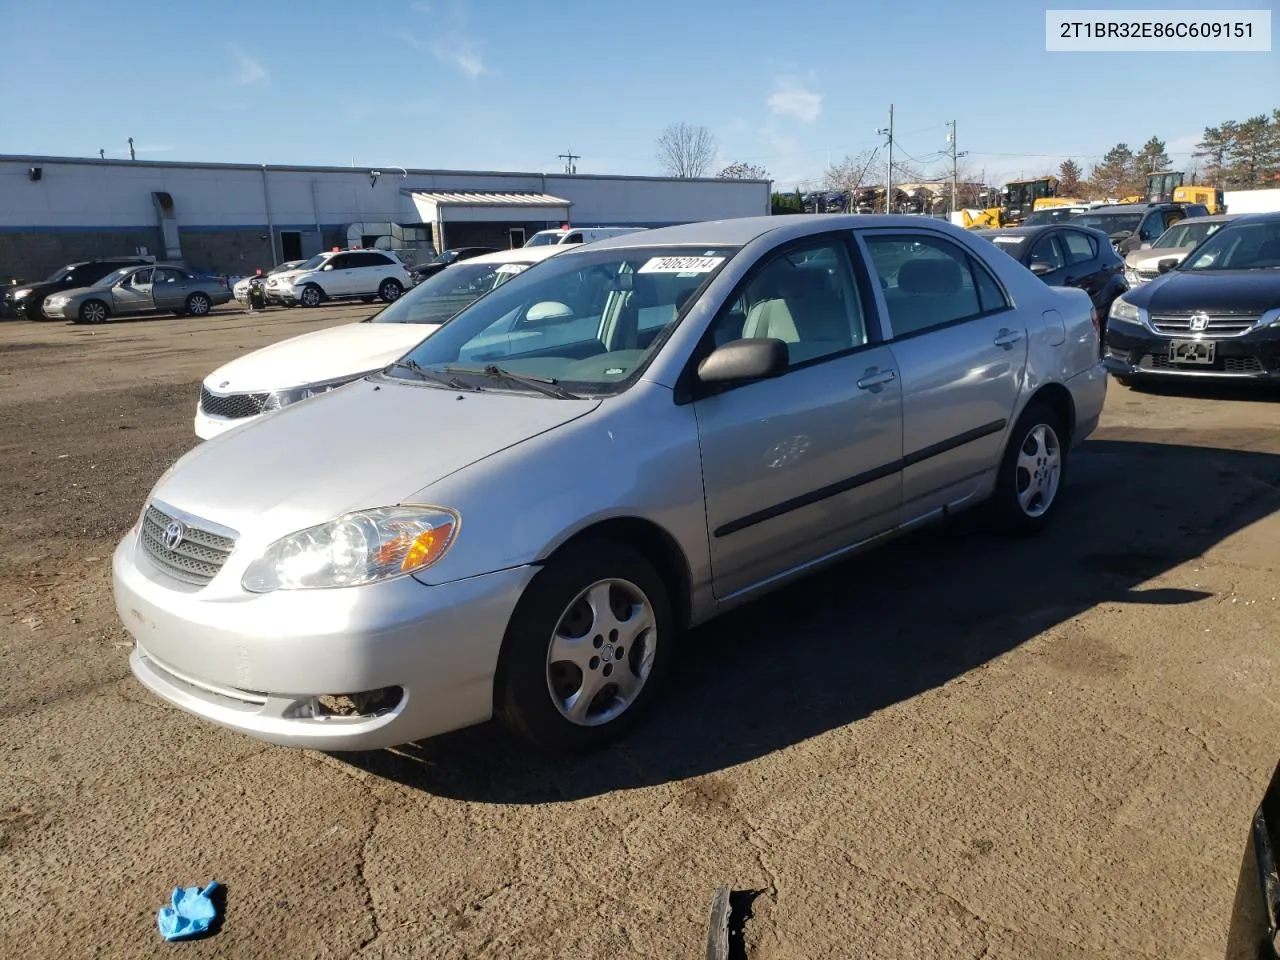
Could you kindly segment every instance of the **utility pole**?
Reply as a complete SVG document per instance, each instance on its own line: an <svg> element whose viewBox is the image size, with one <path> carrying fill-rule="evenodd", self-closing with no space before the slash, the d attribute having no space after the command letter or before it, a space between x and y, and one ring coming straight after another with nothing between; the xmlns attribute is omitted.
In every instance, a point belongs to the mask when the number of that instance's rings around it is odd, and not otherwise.
<svg viewBox="0 0 1280 960"><path fill-rule="evenodd" d="M951 213L956 213L958 188L958 158L965 156L966 152L957 152L956 127L956 120L947 123L950 129L948 136L952 162Z"/></svg>
<svg viewBox="0 0 1280 960"><path fill-rule="evenodd" d="M129 147L131 160L136 160L136 154L134 146L134 140L131 136L127 140Z"/></svg>
<svg viewBox="0 0 1280 960"><path fill-rule="evenodd" d="M567 174L576 174L576 160L581 159L581 155L575 155L570 152L564 154L558 155L559 159L565 160L565 165L564 172Z"/></svg>
<svg viewBox="0 0 1280 960"><path fill-rule="evenodd" d="M887 136L887 154L885 196L885 214L891 213L892 193L893 140L893 130L894 116L893 105L890 103L888 127L877 132L881 135Z"/></svg>

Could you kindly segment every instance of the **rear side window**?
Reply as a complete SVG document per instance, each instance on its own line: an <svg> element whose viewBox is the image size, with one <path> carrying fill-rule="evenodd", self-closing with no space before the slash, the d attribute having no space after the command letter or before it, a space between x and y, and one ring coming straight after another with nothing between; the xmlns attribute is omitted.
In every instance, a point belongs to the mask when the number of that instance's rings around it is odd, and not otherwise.
<svg viewBox="0 0 1280 960"><path fill-rule="evenodd" d="M974 257L948 239L927 235L872 235L864 238L881 284L895 338L900 338L1009 308L1007 298L988 270Z"/></svg>
<svg viewBox="0 0 1280 960"><path fill-rule="evenodd" d="M568 234L561 242L564 244L575 244L583 242L583 234L579 232Z"/></svg>
<svg viewBox="0 0 1280 960"><path fill-rule="evenodd" d="M1086 234L1069 230L1063 232L1062 237L1066 247L1069 260L1072 264L1090 261L1097 257L1098 251L1096 241Z"/></svg>

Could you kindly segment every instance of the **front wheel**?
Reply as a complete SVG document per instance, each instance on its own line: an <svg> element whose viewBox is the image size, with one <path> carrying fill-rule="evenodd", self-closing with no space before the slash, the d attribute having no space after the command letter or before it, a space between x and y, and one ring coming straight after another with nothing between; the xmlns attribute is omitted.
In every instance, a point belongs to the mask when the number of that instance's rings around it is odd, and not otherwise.
<svg viewBox="0 0 1280 960"><path fill-rule="evenodd" d="M98 300L89 300L80 307L78 314L78 322L89 324L103 324L108 319L109 313L105 304Z"/></svg>
<svg viewBox="0 0 1280 960"><path fill-rule="evenodd" d="M313 308L319 306L323 298L323 294L319 287L313 284L308 284L302 291L300 295L300 302L304 307Z"/></svg>
<svg viewBox="0 0 1280 960"><path fill-rule="evenodd" d="M403 287L398 281L388 278L381 283L378 292L378 296L385 302L389 303L399 298L403 291Z"/></svg>
<svg viewBox="0 0 1280 960"><path fill-rule="evenodd" d="M1002 459L993 505L1003 526L1012 534L1029 534L1039 532L1056 512L1066 468L1066 430L1061 418L1053 408L1041 402L1033 402L1025 410L1015 426Z"/></svg>
<svg viewBox="0 0 1280 960"><path fill-rule="evenodd" d="M604 745L618 737L639 718L657 688L669 651L673 628L666 585L649 560L625 544L599 540L577 545L553 559L535 576L516 608L504 638L495 683L495 713L508 728L541 749L559 753L577 752Z"/></svg>

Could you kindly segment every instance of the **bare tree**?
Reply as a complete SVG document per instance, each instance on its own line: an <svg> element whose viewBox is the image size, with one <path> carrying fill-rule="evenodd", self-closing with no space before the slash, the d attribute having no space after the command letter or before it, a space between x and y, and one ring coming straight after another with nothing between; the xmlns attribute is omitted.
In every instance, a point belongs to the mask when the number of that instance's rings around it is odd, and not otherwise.
<svg viewBox="0 0 1280 960"><path fill-rule="evenodd" d="M716 175L720 179L757 180L770 180L770 174L765 167L743 161L737 161L726 166Z"/></svg>
<svg viewBox="0 0 1280 960"><path fill-rule="evenodd" d="M706 126L695 126L683 121L666 127L658 138L656 145L657 158L668 175L679 178L695 178L705 176L715 157L717 146L715 138Z"/></svg>
<svg viewBox="0 0 1280 960"><path fill-rule="evenodd" d="M875 172L870 168L877 151L867 150L859 153L847 156L842 160L830 166L825 172L824 183L827 190L852 192L865 185L877 183Z"/></svg>

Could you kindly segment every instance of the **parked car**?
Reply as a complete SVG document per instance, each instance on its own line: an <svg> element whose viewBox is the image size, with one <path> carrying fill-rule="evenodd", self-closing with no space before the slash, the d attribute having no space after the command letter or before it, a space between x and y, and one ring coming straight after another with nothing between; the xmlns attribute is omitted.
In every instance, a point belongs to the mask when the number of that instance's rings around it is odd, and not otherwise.
<svg viewBox="0 0 1280 960"><path fill-rule="evenodd" d="M250 283L258 277L254 275L241 278L235 282L232 288L234 299L243 304L248 304ZM262 275L265 278L293 271L307 261L301 260L293 261L287 261L277 265Z"/></svg>
<svg viewBox="0 0 1280 960"><path fill-rule="evenodd" d="M303 334L242 355L215 370L203 381L194 421L195 435L203 441L296 402L327 391L386 367L431 333L449 317L531 265L566 250L560 246L499 251L458 263L421 283L375 315L365 320Z"/></svg>
<svg viewBox="0 0 1280 960"><path fill-rule="evenodd" d="M95 324L106 322L118 316L146 313L167 312L177 316L205 316L215 306L228 302L232 295L225 279L198 276L179 264L157 263L140 267L127 267L108 274L92 286L68 290L45 298L42 308L45 318Z"/></svg>
<svg viewBox="0 0 1280 960"><path fill-rule="evenodd" d="M3 316L23 316L31 320L41 320L43 316L41 308L45 298L55 293L89 286L99 281L108 274L123 268L154 263L154 257L137 256L83 261L69 264L57 270L45 281L6 288L3 295Z"/></svg>
<svg viewBox="0 0 1280 960"><path fill-rule="evenodd" d="M1088 293L1101 318L1105 318L1113 300L1128 288L1123 276L1123 261L1104 233L1072 223L1047 226L1026 226L1009 229L974 231L1017 260L1051 286L1075 286Z"/></svg>
<svg viewBox="0 0 1280 960"><path fill-rule="evenodd" d="M413 283L409 271L394 252L382 250L342 250L323 253L311 258L294 270L283 272L269 279L266 290L268 299L288 305L300 304L305 307L316 307L327 300L357 298L371 301L376 297L388 303L394 300Z"/></svg>
<svg viewBox="0 0 1280 960"><path fill-rule="evenodd" d="M526 241L525 246L538 246L548 244L576 244L592 242L610 237L621 236L647 229L640 227L592 227L588 228L565 228L549 229L536 232Z"/></svg>
<svg viewBox="0 0 1280 960"><path fill-rule="evenodd" d="M1163 275L1124 294L1112 306L1106 337L1106 367L1125 383L1154 378L1217 378L1271 380L1280 379L1280 214L1241 215L1214 232L1179 264L1162 263Z"/></svg>
<svg viewBox="0 0 1280 960"><path fill-rule="evenodd" d="M482 246L447 249L434 258L425 263L410 268L410 272L413 282L417 283L441 271L446 267L454 263L486 254L497 252L498 248Z"/></svg>
<svg viewBox="0 0 1280 960"><path fill-rule="evenodd" d="M1193 217L1177 222L1153 242L1141 244L1140 248L1128 254L1125 259L1125 276L1129 286L1135 287L1154 279L1159 275L1159 261L1171 259L1178 263L1201 242L1218 229L1238 215L1221 214L1204 217Z"/></svg>
<svg viewBox="0 0 1280 960"><path fill-rule="evenodd" d="M1063 206L1037 210L1031 213L1022 221L1021 226L1041 226L1067 222L1082 213L1088 212L1091 207L1081 206Z"/></svg>
<svg viewBox="0 0 1280 960"><path fill-rule="evenodd" d="M1280 766L1277 766L1250 822L1229 925L1225 960L1280 960L1280 875L1277 858L1280 853Z"/></svg>
<svg viewBox="0 0 1280 960"><path fill-rule="evenodd" d="M1187 218L1208 216L1208 209L1200 204L1164 203L1138 203L1134 204L1107 204L1078 215L1071 220L1074 224L1099 230L1109 236L1119 252L1124 256L1137 249L1145 242L1152 242L1176 222Z"/></svg>
<svg viewBox="0 0 1280 960"><path fill-rule="evenodd" d="M363 750L414 741L496 716L535 745L556 750L586 749L618 736L657 696L680 631L796 578L913 527L983 502L1013 532L1042 530L1059 509L1074 446L1095 430L1107 392L1091 302L1081 290L1050 287L982 239L938 219L854 215L741 218L658 229L571 248L475 301L385 371L297 404L197 446L160 477L112 559L116 609L137 642L130 659L137 679L160 698L208 720L275 743L326 750ZM588 334L567 340L557 330L586 322Z"/></svg>

